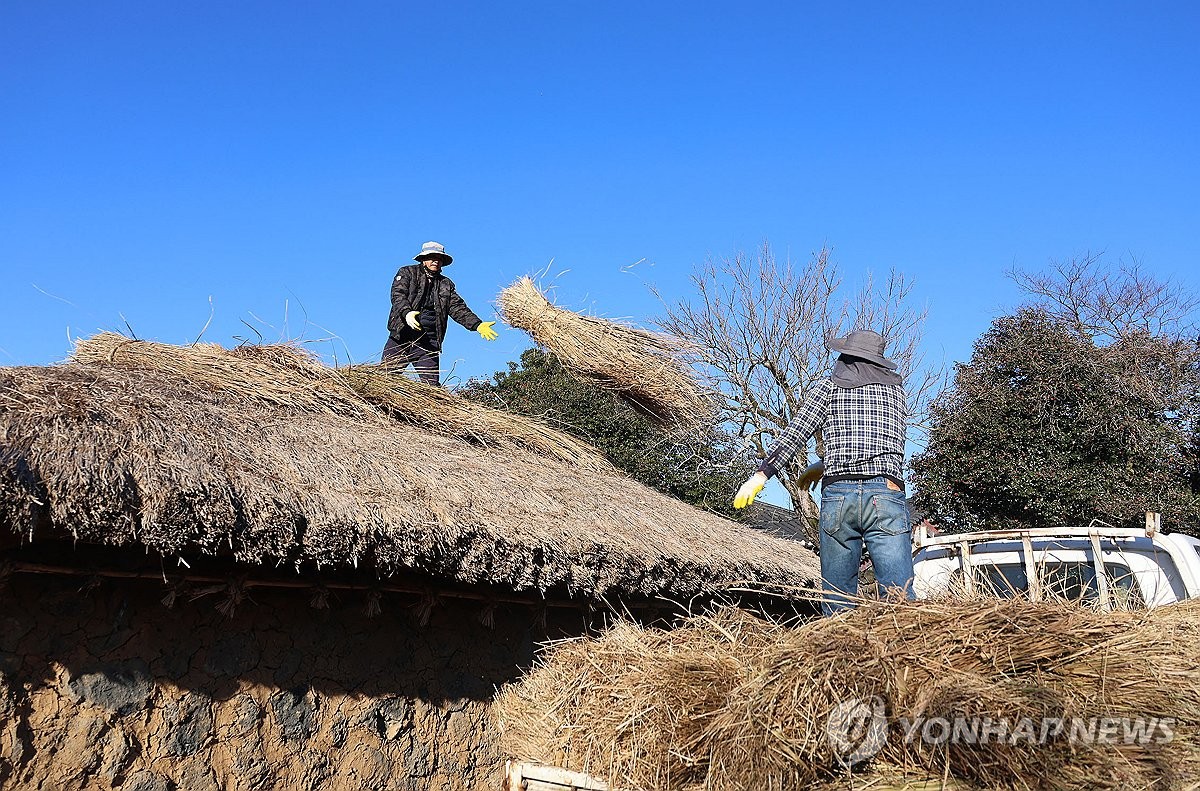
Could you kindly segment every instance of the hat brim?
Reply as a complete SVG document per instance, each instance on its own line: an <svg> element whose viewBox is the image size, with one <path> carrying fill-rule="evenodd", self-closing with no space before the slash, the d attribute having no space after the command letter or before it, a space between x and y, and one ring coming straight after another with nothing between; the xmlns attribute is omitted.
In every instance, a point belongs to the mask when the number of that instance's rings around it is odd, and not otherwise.
<svg viewBox="0 0 1200 791"><path fill-rule="evenodd" d="M452 265L453 259L450 255L442 253L425 253L414 256L414 261L421 262L426 259L433 258L442 259L444 265Z"/></svg>
<svg viewBox="0 0 1200 791"><path fill-rule="evenodd" d="M832 339L826 344L828 349L834 352L866 360L891 370L899 369L897 363L882 356L856 346L850 346L845 343L845 339Z"/></svg>

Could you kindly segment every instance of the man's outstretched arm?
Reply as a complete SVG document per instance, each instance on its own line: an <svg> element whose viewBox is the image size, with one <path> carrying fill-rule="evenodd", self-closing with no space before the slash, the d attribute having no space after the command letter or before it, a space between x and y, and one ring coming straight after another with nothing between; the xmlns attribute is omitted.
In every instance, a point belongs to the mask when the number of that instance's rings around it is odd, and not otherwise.
<svg viewBox="0 0 1200 791"><path fill-rule="evenodd" d="M806 449L808 440L820 426L827 413L834 385L831 381L825 380L814 391L793 420L779 436L776 442L760 465L759 470L744 483L736 495L733 504L735 508L743 508L753 502L769 478L774 476L780 468L785 466L798 454Z"/></svg>

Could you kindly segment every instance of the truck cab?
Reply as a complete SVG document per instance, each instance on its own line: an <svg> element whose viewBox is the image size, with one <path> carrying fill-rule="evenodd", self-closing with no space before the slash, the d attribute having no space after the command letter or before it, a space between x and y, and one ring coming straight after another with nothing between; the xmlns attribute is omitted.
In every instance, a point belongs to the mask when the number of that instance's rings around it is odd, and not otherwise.
<svg viewBox="0 0 1200 791"><path fill-rule="evenodd" d="M1149 514L1146 528L1116 528L1105 525L1040 529L999 530L932 536L922 527L914 535L914 593L919 600L957 591L969 595L1020 596L1036 600L1069 600L1104 609L1155 607L1200 596L1200 540L1187 535L1160 533L1157 514Z"/></svg>

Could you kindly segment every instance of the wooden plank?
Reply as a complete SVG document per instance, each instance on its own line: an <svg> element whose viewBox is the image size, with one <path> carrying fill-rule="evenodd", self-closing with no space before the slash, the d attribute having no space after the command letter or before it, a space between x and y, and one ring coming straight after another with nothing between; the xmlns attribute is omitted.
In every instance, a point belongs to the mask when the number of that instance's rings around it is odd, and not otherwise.
<svg viewBox="0 0 1200 791"><path fill-rule="evenodd" d="M971 546L969 541L965 541L959 545L960 559L961 570L964 576L965 590L967 594L973 596L976 592L976 581L974 576L975 572L972 560Z"/></svg>
<svg viewBox="0 0 1200 791"><path fill-rule="evenodd" d="M1105 610L1112 610L1112 603L1110 595L1108 578L1103 560L1100 538L1098 532L1091 532L1090 540L1093 556L1093 565L1098 587L1098 594L1101 607Z"/></svg>
<svg viewBox="0 0 1200 791"><path fill-rule="evenodd" d="M933 536L926 539L923 546L930 547L949 545L968 540L974 543L983 543L989 541L1015 540L1026 536L1044 538L1086 539L1087 532L1094 529L1103 537L1118 539L1136 539L1146 536L1145 530L1138 528L1087 527L1083 526L1075 527L1066 526L1059 528L1039 528L977 531L968 533Z"/></svg>
<svg viewBox="0 0 1200 791"><path fill-rule="evenodd" d="M526 762L509 761L506 765L506 791L611 791L605 782L580 772L576 772L557 767Z"/></svg>
<svg viewBox="0 0 1200 791"><path fill-rule="evenodd" d="M602 789L606 786L565 784L551 781L547 781L534 778L524 778L520 791L589 791L592 789Z"/></svg>
<svg viewBox="0 0 1200 791"><path fill-rule="evenodd" d="M1034 558L1031 537L1027 534L1022 536L1022 547L1024 556L1028 595L1030 600L1035 602L1041 600L1041 581L1038 575L1038 569Z"/></svg>

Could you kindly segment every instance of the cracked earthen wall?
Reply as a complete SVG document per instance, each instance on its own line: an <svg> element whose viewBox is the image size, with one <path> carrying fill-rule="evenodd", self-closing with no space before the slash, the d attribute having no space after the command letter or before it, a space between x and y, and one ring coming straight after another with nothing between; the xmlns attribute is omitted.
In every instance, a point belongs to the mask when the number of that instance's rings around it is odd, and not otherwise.
<svg viewBox="0 0 1200 791"><path fill-rule="evenodd" d="M433 609L428 626L420 626L410 598L382 599L382 613L368 619L362 593L331 597L328 609L311 609L306 592L256 592L229 619L214 607L218 595L165 608L161 589L146 582L109 582L83 593L80 579L17 574L0 594L0 789L120 789L124 791L312 789L499 789L501 762L487 712L496 686L516 678L531 662L536 641L544 638L529 607L496 608L493 629L481 624L480 605L451 599Z"/></svg>

